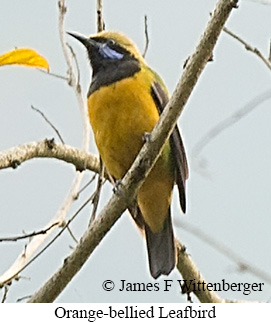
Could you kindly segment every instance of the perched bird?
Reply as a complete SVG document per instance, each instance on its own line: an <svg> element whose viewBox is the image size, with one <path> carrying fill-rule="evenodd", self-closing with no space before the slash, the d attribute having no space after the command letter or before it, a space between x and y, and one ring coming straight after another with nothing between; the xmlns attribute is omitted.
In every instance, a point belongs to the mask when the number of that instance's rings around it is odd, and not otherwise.
<svg viewBox="0 0 271 323"><path fill-rule="evenodd" d="M89 117L98 149L107 170L116 180L120 180L129 169L144 143L144 134L152 131L159 117L169 98L168 92L160 76L149 67L133 42L121 33L108 31L103 31L88 38L77 34L68 33L78 40L86 47L92 70L92 79L88 93L88 105ZM135 220L145 231L151 275L156 279L162 274L167 276L176 265L176 256L173 231L170 212L170 207L174 182L178 187L181 207L184 213L186 208L185 195L185 182L188 176L188 167L184 148L179 131L176 126L160 157L140 188L137 195L137 215Z"/></svg>

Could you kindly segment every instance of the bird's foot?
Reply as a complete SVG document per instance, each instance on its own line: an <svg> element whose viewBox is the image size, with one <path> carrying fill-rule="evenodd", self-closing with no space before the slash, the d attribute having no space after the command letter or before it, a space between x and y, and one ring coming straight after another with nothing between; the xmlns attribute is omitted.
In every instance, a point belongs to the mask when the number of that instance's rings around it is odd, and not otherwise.
<svg viewBox="0 0 271 323"><path fill-rule="evenodd" d="M122 185L122 183L121 178L120 180L116 180L115 184L113 188L113 193L119 196L120 194L120 189Z"/></svg>
<svg viewBox="0 0 271 323"><path fill-rule="evenodd" d="M143 143L149 142L150 140L150 132L145 132L142 137Z"/></svg>

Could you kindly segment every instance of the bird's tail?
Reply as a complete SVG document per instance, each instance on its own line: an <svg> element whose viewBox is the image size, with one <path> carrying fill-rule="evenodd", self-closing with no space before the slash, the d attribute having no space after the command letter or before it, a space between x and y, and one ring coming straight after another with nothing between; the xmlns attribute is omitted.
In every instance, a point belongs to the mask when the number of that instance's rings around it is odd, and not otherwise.
<svg viewBox="0 0 271 323"><path fill-rule="evenodd" d="M153 233L150 229L146 223L145 226L145 231L147 246L149 262L150 270L152 276L156 279L161 275L168 275L172 270L175 266L176 262L176 258L174 241L174 237L171 219L170 213L165 222L164 227L162 231L157 233Z"/></svg>

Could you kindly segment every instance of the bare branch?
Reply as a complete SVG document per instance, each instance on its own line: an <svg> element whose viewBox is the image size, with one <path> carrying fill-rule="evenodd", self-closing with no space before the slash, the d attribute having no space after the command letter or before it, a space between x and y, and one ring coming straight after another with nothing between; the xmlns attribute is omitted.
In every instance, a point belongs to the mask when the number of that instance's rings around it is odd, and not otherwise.
<svg viewBox="0 0 271 323"><path fill-rule="evenodd" d="M196 161L204 148L220 134L224 131L238 122L252 111L261 104L271 98L271 89L265 91L259 95L258 95L250 101L227 118L223 120L209 130L195 145L192 150L192 156Z"/></svg>
<svg viewBox="0 0 271 323"><path fill-rule="evenodd" d="M53 223L53 224L48 227L48 228L34 232L27 234L25 234L21 236L17 236L4 238L0 238L0 242L5 242L10 241L14 242L20 240L33 237L34 236L46 234L52 227L57 226L60 224L58 223Z"/></svg>
<svg viewBox="0 0 271 323"><path fill-rule="evenodd" d="M197 282L206 282L206 281L199 271L195 264L193 262L190 255L186 253L186 248L175 238L175 243L177 247L177 256L178 258L177 267L182 276L184 280L190 281L191 280L197 284ZM194 292L198 299L203 303L220 303L225 301L219 297L216 293L212 291L199 289L195 291L188 290L183 287L182 289L182 293L191 294L189 293Z"/></svg>
<svg viewBox="0 0 271 323"><path fill-rule="evenodd" d="M53 129L56 133L60 140L63 145L64 143L64 141L60 133L56 127L52 124L42 111L37 108L36 108L32 105L31 104L31 108L35 111L39 113L44 119Z"/></svg>
<svg viewBox="0 0 271 323"><path fill-rule="evenodd" d="M93 199L94 195L93 193L81 206L67 222L67 223L60 225L63 227L62 228L54 238L48 243L32 258L30 257L33 253L30 255L26 255L28 245L25 250L24 256L25 258L24 262L21 263L20 266L14 267L16 266L12 266L5 274L0 277L0 288L11 282L13 279L17 278L20 273L21 272L31 264L47 249L52 245L69 226L69 225L83 209L92 199ZM33 240L38 237L36 235ZM40 243L37 245L41 245ZM17 262L19 259L18 257Z"/></svg>
<svg viewBox="0 0 271 323"><path fill-rule="evenodd" d="M73 89L77 99L81 114L82 121L83 127L83 137L82 144L83 150L87 153L89 148L90 138L90 126L88 121L88 117L87 104L85 99L82 94L80 82L80 73L77 58L73 49L70 45L65 42L64 19L67 9L65 5L65 0L59 0L58 4L59 6L59 32L60 40L62 48L68 69L69 80L68 83ZM59 217L65 217L73 201L77 199L79 192L79 188L84 175L83 172L79 173L77 172L70 190L67 195L57 213ZM67 227L70 234L75 241L77 241L70 229L67 222ZM87 161L84 158L82 170L86 168ZM75 62L76 70L73 69L72 60ZM80 167L75 169L80 170Z"/></svg>
<svg viewBox="0 0 271 323"><path fill-rule="evenodd" d="M97 0L97 32L100 32L104 30L105 28L105 24L103 18L103 5L102 0Z"/></svg>
<svg viewBox="0 0 271 323"><path fill-rule="evenodd" d="M76 56L71 46L66 44L65 38L64 25L64 19L67 9L65 5L65 0L59 0L58 4L59 8L59 30L60 40L62 48L68 69L69 83L73 89L76 96L81 113L82 117L83 127L83 150L88 151L89 144L90 140L90 127L88 119L87 103L85 98L82 94L81 87L79 83L79 75L80 77ZM77 78L76 73L73 69L72 59L74 59L76 63L77 71ZM70 52L72 53L72 57L70 56Z"/></svg>
<svg viewBox="0 0 271 323"><path fill-rule="evenodd" d="M271 4L271 0L248 0L246 1L254 2L264 5L270 5Z"/></svg>
<svg viewBox="0 0 271 323"><path fill-rule="evenodd" d="M69 226L67 226L67 230L69 233L71 237L77 245L78 241L75 236L71 230Z"/></svg>
<svg viewBox="0 0 271 323"><path fill-rule="evenodd" d="M189 232L199 239L206 243L237 264L239 270L243 272L248 272L265 281L271 284L271 275L265 272L253 265L249 263L233 250L226 245L222 243L211 237L198 228L189 223L181 222L180 228L185 230L185 231Z"/></svg>
<svg viewBox="0 0 271 323"><path fill-rule="evenodd" d="M233 8L237 5L237 1L227 0L219 0L213 15L194 53L191 57L176 88L173 95L162 114L157 124L150 135L150 139L145 143L135 161L123 179L122 184L119 188L120 194L112 196L108 203L89 227L72 253L65 261L63 265L43 286L43 287L32 296L29 302L51 302L57 297L83 265L103 238L127 207L134 199L137 191L144 180L150 171L162 150L164 145L175 125L196 83L212 52L224 24Z"/></svg>
<svg viewBox="0 0 271 323"><path fill-rule="evenodd" d="M142 56L145 58L149 45L149 41L148 28L147 15L144 15L144 24L145 40L145 46Z"/></svg>
<svg viewBox="0 0 271 323"><path fill-rule="evenodd" d="M8 283L9 283L15 278L17 278L18 274L25 268L28 262L28 261L39 247L45 240L56 228L57 227L61 226L63 222L62 214L57 214L46 226L44 230L49 227L50 227L51 225L51 229L46 231L46 234L34 236L29 243L17 258L14 262L9 269L0 276L0 288ZM58 222L58 226L52 226L52 225Z"/></svg>
<svg viewBox="0 0 271 323"><path fill-rule="evenodd" d="M48 72L44 70L40 69L37 70L47 75L52 76L56 78L58 78L66 81L67 82L70 80L65 76L64 76L50 72L50 71Z"/></svg>
<svg viewBox="0 0 271 323"><path fill-rule="evenodd" d="M82 171L87 169L93 171L97 173L99 172L99 158L82 150L66 145L56 143L52 140L45 139L44 141L38 142L33 142L18 146L2 152L0 152L0 169L9 168L16 168L22 163L31 159L36 158L54 158L73 164L78 171ZM72 199L76 198L75 194Z"/></svg>
<svg viewBox="0 0 271 323"><path fill-rule="evenodd" d="M77 76L75 77L76 83L76 87L74 87L74 88L76 92L76 93L81 94L80 76L80 73L78 61L75 53L71 45L67 43L66 44L67 47L70 51L72 56L71 56L73 60L75 63L76 68L76 72Z"/></svg>
<svg viewBox="0 0 271 323"><path fill-rule="evenodd" d="M88 182L78 191L78 195L82 193L94 180L97 174L94 174ZM93 170L94 172L97 170Z"/></svg>
<svg viewBox="0 0 271 323"><path fill-rule="evenodd" d="M65 0L60 0L58 1L59 13L59 23L58 27L59 31L59 35L62 49L64 55L68 70L67 72L68 74L68 84L72 86L77 83L76 82L75 75L74 76L73 70L72 61L68 51L68 46L67 48L64 36L64 20L67 9L65 4Z"/></svg>
<svg viewBox="0 0 271 323"><path fill-rule="evenodd" d="M16 300L17 303L19 303L25 300L30 298L31 296L32 295L27 295L22 297L21 297Z"/></svg>
<svg viewBox="0 0 271 323"><path fill-rule="evenodd" d="M91 224L94 219L95 219L97 210L100 197L101 190L104 180L104 174L105 168L101 158L100 156L100 166L98 178L97 182L97 186L95 192L93 200L93 208L92 213L90 218L90 222L89 225Z"/></svg>
<svg viewBox="0 0 271 323"><path fill-rule="evenodd" d="M3 296L1 302L2 303L4 303L6 300L8 292L9 286L6 284L4 287L4 291Z"/></svg>
<svg viewBox="0 0 271 323"><path fill-rule="evenodd" d="M223 30L225 32L231 36L235 39L239 41L240 43L244 45L246 50L250 51L256 55L264 62L267 67L271 70L271 63L269 58L265 58L263 54L257 48L252 46L245 41L240 37L234 33L229 30L228 28L224 27Z"/></svg>

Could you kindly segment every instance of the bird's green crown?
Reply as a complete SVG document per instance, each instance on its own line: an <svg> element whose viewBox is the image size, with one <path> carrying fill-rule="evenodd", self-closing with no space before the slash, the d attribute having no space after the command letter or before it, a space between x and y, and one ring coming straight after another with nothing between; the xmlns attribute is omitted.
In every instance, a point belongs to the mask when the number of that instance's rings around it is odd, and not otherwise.
<svg viewBox="0 0 271 323"><path fill-rule="evenodd" d="M136 45L131 40L121 33L120 32L108 31L103 31L91 36L90 37L90 38L97 41L110 41L110 40L114 42L119 46L126 50L131 55L141 62L144 62L144 60Z"/></svg>

